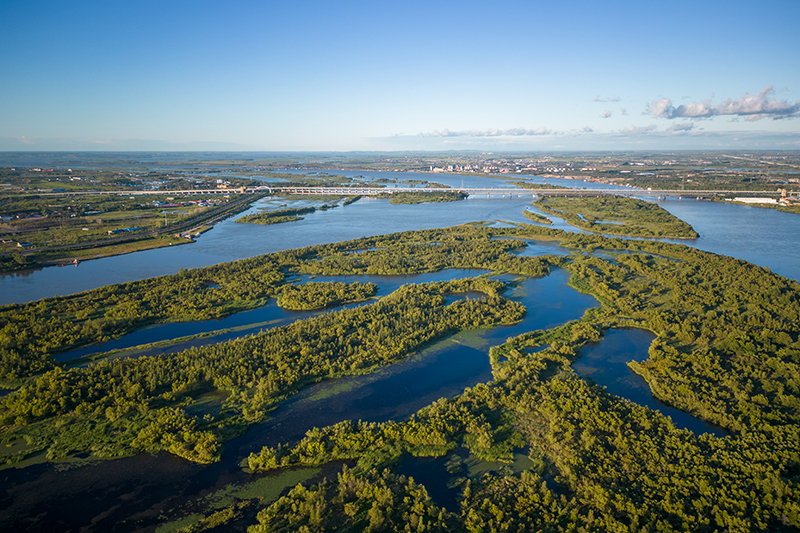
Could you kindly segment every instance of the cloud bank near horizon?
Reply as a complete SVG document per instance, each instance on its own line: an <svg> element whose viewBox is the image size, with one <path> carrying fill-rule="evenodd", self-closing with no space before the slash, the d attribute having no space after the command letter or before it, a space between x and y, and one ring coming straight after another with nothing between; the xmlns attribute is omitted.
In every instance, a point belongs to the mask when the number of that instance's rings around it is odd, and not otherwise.
<svg viewBox="0 0 800 533"><path fill-rule="evenodd" d="M546 127L541 127L536 129L515 128L504 130L490 128L483 130L472 130L452 131L448 129L439 130L435 130L431 132L424 133L422 132L417 134L418 137L493 137L510 136L512 137L525 136L552 135L556 133Z"/></svg>
<svg viewBox="0 0 800 533"><path fill-rule="evenodd" d="M702 102L693 102L675 107L669 98L661 98L648 104L644 114L651 115L655 118L665 118L669 119L684 118L703 119L726 115L737 117L743 117L751 123L766 118L771 118L775 120L800 117L800 101L792 103L785 100L781 101L775 99L773 85L763 88L756 96L746 92L737 100L729 99L717 105L712 105L710 99Z"/></svg>

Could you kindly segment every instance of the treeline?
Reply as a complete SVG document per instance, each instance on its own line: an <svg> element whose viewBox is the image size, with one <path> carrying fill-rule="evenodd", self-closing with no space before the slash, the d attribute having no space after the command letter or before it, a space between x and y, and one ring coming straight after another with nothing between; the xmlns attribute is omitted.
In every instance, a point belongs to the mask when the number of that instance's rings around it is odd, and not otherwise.
<svg viewBox="0 0 800 533"><path fill-rule="evenodd" d="M451 188L450 186L442 183L425 180L407 179L399 182L407 184L414 186L415 185L423 185L424 187L437 188ZM388 180L388 183L392 181L396 182L396 180Z"/></svg>
<svg viewBox="0 0 800 533"><path fill-rule="evenodd" d="M256 260L244 260L193 270L181 270L178 274L108 286L70 296L49 298L25 304L13 304L0 308L0 378L10 380L31 376L55 366L51 355L81 346L111 340L155 322L198 320L223 317L233 312L253 308L264 304L284 282L281 259L263 258Z"/></svg>
<svg viewBox="0 0 800 533"><path fill-rule="evenodd" d="M527 181L518 180L514 181L507 181L511 184L525 189L568 189L568 187L562 186L546 183L538 183Z"/></svg>
<svg viewBox="0 0 800 533"><path fill-rule="evenodd" d="M363 472L396 464L404 452L416 456L441 456L452 451L462 442L479 458L492 461L509 461L514 448L524 446L525 442L513 426L511 417L499 410L489 409L481 402L484 385L478 385L474 394L469 390L455 401L442 399L422 410L409 420L401 422L390 421L382 423L344 421L326 428L310 430L300 442L293 446L264 447L260 452L251 454L248 459L248 467L253 471L269 470L285 466L318 465L335 460L357 460L357 472Z"/></svg>
<svg viewBox="0 0 800 533"><path fill-rule="evenodd" d="M656 204L632 198L615 196L585 197L568 197L542 196L532 204L546 213L563 218L568 224L590 231L613 235L622 235L634 237L661 238L697 238L698 235L691 226L671 214Z"/></svg>
<svg viewBox="0 0 800 533"><path fill-rule="evenodd" d="M471 268L513 273L533 277L549 274L549 267L561 264L562 259L557 257L525 258L508 252L527 246L525 242L515 239L503 239L498 237L527 237L530 232L520 228L491 228L459 227L448 230L434 230L404 233L386 237L361 238L345 248L332 246L319 252L316 260L303 262L298 269L304 274L333 275L353 273L363 274L394 275L436 271L451 268ZM555 235L564 235L556 230L549 230ZM535 235L548 236L547 228L544 232Z"/></svg>
<svg viewBox="0 0 800 533"><path fill-rule="evenodd" d="M650 251L660 256L631 253L618 254L616 264L589 257L569 267L609 303L608 311L628 318L621 323L645 327L658 335L650 349L650 358L642 363L631 363L631 367L648 381L658 399L737 432L767 424L800 423L800 292L797 282L773 274L767 270L742 261L665 243L631 243L619 240L606 240L605 249ZM592 238L577 238L589 246Z"/></svg>

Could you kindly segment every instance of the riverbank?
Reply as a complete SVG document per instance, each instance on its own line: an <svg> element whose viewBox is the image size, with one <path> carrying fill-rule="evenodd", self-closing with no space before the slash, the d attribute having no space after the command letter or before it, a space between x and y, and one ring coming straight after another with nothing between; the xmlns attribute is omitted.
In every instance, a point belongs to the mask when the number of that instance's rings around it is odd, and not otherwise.
<svg viewBox="0 0 800 533"><path fill-rule="evenodd" d="M196 212L188 217L176 212L174 206L171 212L164 212L164 222L168 221L168 216L172 218L172 223L163 225L152 222L145 226L119 229L120 223L114 221L118 213L97 213L101 217L85 223L88 227L81 227L81 221L70 220L71 230L54 230L52 235L46 231L38 237L37 243L15 249L4 243L0 249L0 274L67 264L109 257L193 242L194 238L207 231L214 225L247 209L266 194L241 196L230 202L207 208L192 207ZM156 220L161 221L160 215Z"/></svg>

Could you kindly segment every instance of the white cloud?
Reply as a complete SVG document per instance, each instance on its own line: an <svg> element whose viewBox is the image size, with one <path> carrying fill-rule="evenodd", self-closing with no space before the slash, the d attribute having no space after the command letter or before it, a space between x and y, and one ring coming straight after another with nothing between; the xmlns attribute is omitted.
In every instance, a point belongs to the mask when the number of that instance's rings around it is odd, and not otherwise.
<svg viewBox="0 0 800 533"><path fill-rule="evenodd" d="M608 110L605 110L600 116L605 119L608 118L610 118L612 116L612 112Z"/></svg>
<svg viewBox="0 0 800 533"><path fill-rule="evenodd" d="M604 132L592 131L590 126L568 132L556 132L552 135L530 136L470 137L464 136L447 138L412 135L389 137L371 138L372 148L384 150L435 150L448 149L508 151L537 150L605 150L636 149L657 150L778 149L796 149L800 144L800 132L738 131L705 131L695 125L690 129L678 122L675 128L659 129L654 125L646 127L630 127L623 130ZM5 148L0 137L0 150L14 150L11 146Z"/></svg>
<svg viewBox="0 0 800 533"><path fill-rule="evenodd" d="M685 133L690 131L694 129L694 123L688 122L685 123L675 124L666 129L665 132L678 134L679 133Z"/></svg>
<svg viewBox="0 0 800 533"><path fill-rule="evenodd" d="M656 118L673 118L669 116L674 109L671 100L667 98L662 98L647 105L646 109L644 114L652 114Z"/></svg>
<svg viewBox="0 0 800 533"><path fill-rule="evenodd" d="M592 100L595 102L602 102L606 103L611 102L618 102L622 99L619 97L601 97L598 95Z"/></svg>
<svg viewBox="0 0 800 533"><path fill-rule="evenodd" d="M792 118L800 116L800 101L792 103L785 100L777 101L774 96L774 88L770 85L761 90L756 96L745 92L738 100L729 99L717 105L712 105L710 100L699 102L692 102L674 107L670 99L666 98L658 99L647 105L645 114L650 114L656 118L710 118L714 116L723 115L738 117L746 117L746 121L755 121L767 118L777 119Z"/></svg>
<svg viewBox="0 0 800 533"><path fill-rule="evenodd" d="M621 134L626 135L636 135L652 133L658 128L654 125L638 127L640 126L631 126L622 130L619 130L613 133Z"/></svg>
<svg viewBox="0 0 800 533"><path fill-rule="evenodd" d="M622 116L624 116L628 115L628 110L625 108L620 108L620 112Z"/></svg>
<svg viewBox="0 0 800 533"><path fill-rule="evenodd" d="M504 130L495 129L451 131L447 129L441 130L435 130L431 132L423 133L419 133L418 136L423 137L492 137L509 136L513 137L522 136L547 135L555 134L552 130L544 127L536 129L515 128Z"/></svg>

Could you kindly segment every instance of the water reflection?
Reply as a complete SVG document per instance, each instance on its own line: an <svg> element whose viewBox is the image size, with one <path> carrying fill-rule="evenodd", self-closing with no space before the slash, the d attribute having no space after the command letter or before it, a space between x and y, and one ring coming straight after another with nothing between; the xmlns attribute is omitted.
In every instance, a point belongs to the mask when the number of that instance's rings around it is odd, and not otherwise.
<svg viewBox="0 0 800 533"><path fill-rule="evenodd" d="M575 371L582 376L591 378L594 382L605 387L608 392L662 413L671 418L676 427L690 430L696 434L707 433L720 437L728 434L724 429L694 417L689 414L664 404L654 398L646 381L640 376L631 371L627 365L629 361L643 361L647 359L649 347L655 337L651 332L640 329L616 329L607 332L599 343L581 349L581 358L572 365Z"/></svg>

